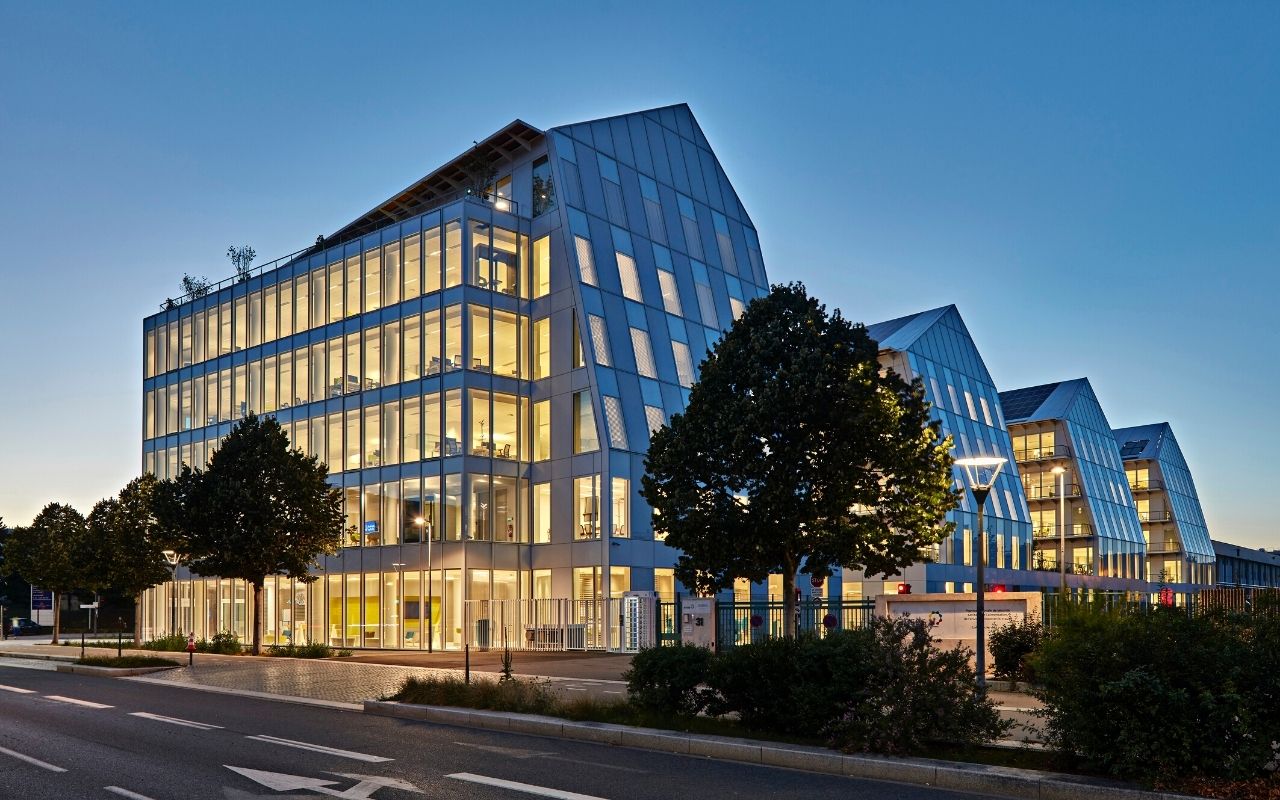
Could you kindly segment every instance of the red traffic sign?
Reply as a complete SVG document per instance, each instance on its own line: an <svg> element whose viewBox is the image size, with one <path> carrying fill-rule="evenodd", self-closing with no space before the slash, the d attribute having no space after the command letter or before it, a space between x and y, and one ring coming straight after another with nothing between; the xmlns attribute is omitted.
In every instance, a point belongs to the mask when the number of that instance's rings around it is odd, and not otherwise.
<svg viewBox="0 0 1280 800"><path fill-rule="evenodd" d="M821 576L817 575L812 575L810 579L811 586L816 589L821 588L824 584L825 579Z"/></svg>

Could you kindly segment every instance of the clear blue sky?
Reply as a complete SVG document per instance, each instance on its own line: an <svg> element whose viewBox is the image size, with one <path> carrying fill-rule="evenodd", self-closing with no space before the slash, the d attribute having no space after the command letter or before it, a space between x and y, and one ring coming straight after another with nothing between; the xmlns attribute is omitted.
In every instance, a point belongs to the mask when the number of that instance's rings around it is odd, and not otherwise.
<svg viewBox="0 0 1280 800"><path fill-rule="evenodd" d="M224 278L228 244L249 243L264 261L295 250L352 218L513 118L544 127L682 101L689 102L758 226L773 281L803 280L823 300L868 323L951 302L958 304L1002 389L1088 375L1114 427L1170 420L1192 466L1214 537L1257 546L1279 546L1271 495L1280 469L1270 448L1280 372L1275 304L1280 286L1280 5L1258 3L952 4L809 4L589 3L456 4L436 13L419 4L217 4L195 11L169 4L41 4L1 0L0 10L0 365L0 517L19 525L54 498L87 509L139 472L141 323L189 272Z"/></svg>

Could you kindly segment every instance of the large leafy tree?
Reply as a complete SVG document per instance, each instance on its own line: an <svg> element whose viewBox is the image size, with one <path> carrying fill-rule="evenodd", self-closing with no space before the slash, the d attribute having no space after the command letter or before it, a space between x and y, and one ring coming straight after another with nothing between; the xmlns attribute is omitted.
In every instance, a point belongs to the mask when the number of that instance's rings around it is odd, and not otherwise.
<svg viewBox="0 0 1280 800"><path fill-rule="evenodd" d="M207 469L193 469L185 465L178 476L162 485L157 510L161 527L171 534L193 573L245 580L254 588L253 653L260 653L264 618L263 587L267 576L278 574L307 581L320 555L336 553L344 536L340 491L326 483L327 467L289 445L288 437L277 421L250 415L236 425L214 454Z"/></svg>
<svg viewBox="0 0 1280 800"><path fill-rule="evenodd" d="M50 502L35 518L29 526L14 529L5 541L3 570L6 575L15 573L31 585L50 590L54 593L54 610L53 643L58 644L60 628L60 609L63 595L88 586L93 582L88 569L91 553L85 518L71 506Z"/></svg>
<svg viewBox="0 0 1280 800"><path fill-rule="evenodd" d="M145 475L128 483L115 498L99 501L90 512L88 522L91 546L94 553L92 561L94 584L101 588L110 588L135 598L134 641L138 643L141 637L141 596L148 589L169 579L171 574L162 552L170 543L156 519L155 509L158 481L153 475Z"/></svg>
<svg viewBox="0 0 1280 800"><path fill-rule="evenodd" d="M878 364L878 347L862 325L849 322L808 295L802 283L774 287L768 296L753 301L707 357L685 411L653 434L641 493L655 510L654 529L667 534L667 543L682 551L675 574L690 588L709 593L730 587L736 577L762 581L771 572L781 572L787 634L794 634L796 572L826 578L835 567L890 575L921 558L924 547L941 540L952 528L944 516L957 502L951 486L951 445L931 419L920 381L909 382Z"/></svg>

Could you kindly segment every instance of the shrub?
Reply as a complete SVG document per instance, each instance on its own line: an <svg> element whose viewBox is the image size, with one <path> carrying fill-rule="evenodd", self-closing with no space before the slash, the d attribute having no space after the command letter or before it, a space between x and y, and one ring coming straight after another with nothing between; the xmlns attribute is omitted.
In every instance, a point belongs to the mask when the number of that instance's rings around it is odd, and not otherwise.
<svg viewBox="0 0 1280 800"><path fill-rule="evenodd" d="M79 659L74 663L83 665L116 668L129 668L157 666L162 667L176 667L180 665L172 660L167 658L151 656L138 656L104 657L95 656Z"/></svg>
<svg viewBox="0 0 1280 800"><path fill-rule="evenodd" d="M549 714L554 712L557 706L555 699L545 683L540 681L514 679L502 681L476 680L468 684L463 679L454 677L409 677L398 692L388 699L414 704L455 706L506 711L514 713Z"/></svg>
<svg viewBox="0 0 1280 800"><path fill-rule="evenodd" d="M140 648L155 651L185 651L187 646L187 637L180 633L175 633L158 637L141 643Z"/></svg>
<svg viewBox="0 0 1280 800"><path fill-rule="evenodd" d="M931 640L925 620L881 617L874 620L869 633L869 646L863 665L866 683L839 704L840 716L826 729L832 744L844 750L902 754L921 752L928 743L945 742L973 745L1000 738L1013 724L1001 718L992 700L975 692L976 674L969 661L973 654L968 648L938 649Z"/></svg>
<svg viewBox="0 0 1280 800"><path fill-rule="evenodd" d="M291 642L283 645L277 644L269 645L267 649L267 655L272 656L310 659L315 658L330 658L334 653L333 649L325 643L317 642L297 644Z"/></svg>
<svg viewBox="0 0 1280 800"><path fill-rule="evenodd" d="M1023 621L1012 620L1006 625L992 631L989 638L989 650L992 656L994 673L997 678L1019 681L1034 681L1034 672L1030 663L1030 657L1038 648L1044 636L1044 627L1039 619L1029 615Z"/></svg>
<svg viewBox="0 0 1280 800"><path fill-rule="evenodd" d="M1184 608L1109 609L1081 606L1064 608L1033 661L1041 686L1035 691L1045 705L1046 732L1052 746L1077 754L1115 776L1162 785L1192 777L1247 779L1263 774L1274 757L1272 743L1280 740L1280 716L1274 712L1280 688L1280 620L1221 615L1189 616Z"/></svg>
<svg viewBox="0 0 1280 800"><path fill-rule="evenodd" d="M695 645L682 643L673 646L657 647L642 650L633 657L630 668L622 676L627 683L629 700L638 707L680 714L697 714L704 705L704 692L699 688L708 680L712 656L709 650Z"/></svg>
<svg viewBox="0 0 1280 800"><path fill-rule="evenodd" d="M237 655L244 651L236 633L229 631L215 633L211 640L202 640L197 643L197 652Z"/></svg>

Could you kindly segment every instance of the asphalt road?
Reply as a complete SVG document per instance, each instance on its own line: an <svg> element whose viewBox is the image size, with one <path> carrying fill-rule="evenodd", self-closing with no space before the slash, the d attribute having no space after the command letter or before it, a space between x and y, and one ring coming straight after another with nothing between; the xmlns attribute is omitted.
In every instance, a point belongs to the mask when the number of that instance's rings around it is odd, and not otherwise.
<svg viewBox="0 0 1280 800"><path fill-rule="evenodd" d="M19 800L62 800L88 798L146 800L333 797L389 799L414 797L496 800L548 797L564 800L671 800L679 798L904 798L973 798L967 794L553 739L403 721L349 711L238 697L127 680L70 675L0 663L0 798Z"/></svg>

